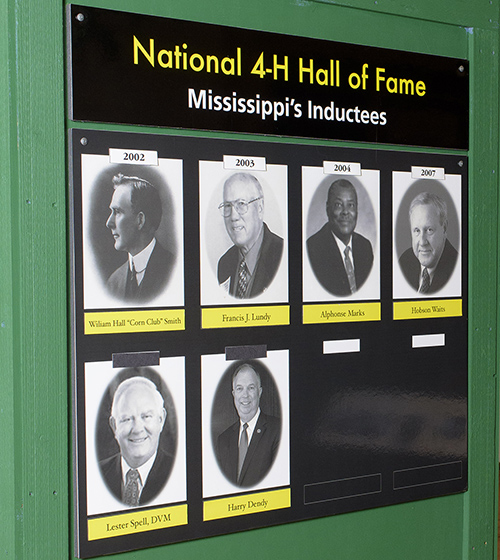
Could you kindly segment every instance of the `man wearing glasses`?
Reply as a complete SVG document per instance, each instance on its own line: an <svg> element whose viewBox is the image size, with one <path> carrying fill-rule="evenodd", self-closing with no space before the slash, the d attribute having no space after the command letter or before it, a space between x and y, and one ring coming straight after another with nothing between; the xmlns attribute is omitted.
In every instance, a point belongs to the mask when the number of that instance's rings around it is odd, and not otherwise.
<svg viewBox="0 0 500 560"><path fill-rule="evenodd" d="M246 173L236 173L226 180L223 190L223 202L219 205L219 209L224 219L226 230L234 245L219 259L217 272L219 284L231 295L239 299L246 299L255 297L263 293L269 286L273 280L279 267L283 250L283 239L271 232L264 221L264 197L262 187L259 182L253 175Z"/></svg>

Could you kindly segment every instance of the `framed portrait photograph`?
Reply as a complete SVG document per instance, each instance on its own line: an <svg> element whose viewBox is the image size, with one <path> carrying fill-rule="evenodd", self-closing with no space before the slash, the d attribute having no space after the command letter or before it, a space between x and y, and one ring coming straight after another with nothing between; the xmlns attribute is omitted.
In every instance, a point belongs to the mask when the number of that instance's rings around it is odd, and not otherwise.
<svg viewBox="0 0 500 560"><path fill-rule="evenodd" d="M411 173L394 171L393 177L393 299L462 297L462 227L461 223L462 207L462 179L460 175L444 174L444 180L428 179L413 179Z"/></svg>
<svg viewBox="0 0 500 560"><path fill-rule="evenodd" d="M83 305L86 310L96 309L172 307L184 305L183 193L183 161L179 159L157 158L156 164L140 165L133 163L111 163L109 154L85 154L81 154L81 171L83 275Z"/></svg>
<svg viewBox="0 0 500 560"><path fill-rule="evenodd" d="M303 241L303 298L304 302L352 300L376 300L380 298L380 185L379 170L362 169L360 176L348 176L325 174L323 168L302 166Z"/></svg>
<svg viewBox="0 0 500 560"><path fill-rule="evenodd" d="M233 305L288 302L288 179L287 166L267 164L265 171L237 171L225 169L222 161L199 161L201 301L201 305Z"/></svg>
<svg viewBox="0 0 500 560"><path fill-rule="evenodd" d="M253 360L239 360L227 361L224 354L202 356L202 432L203 498L290 485L289 434L289 350L268 351L267 357Z"/></svg>
<svg viewBox="0 0 500 560"><path fill-rule="evenodd" d="M187 499L186 478L185 361L183 357L160 358L160 365L155 367L113 368L111 362L85 363L85 408L87 515L91 516L141 507L177 503ZM127 488L130 476L129 471L135 471L134 475L138 481L134 496L129 495Z"/></svg>

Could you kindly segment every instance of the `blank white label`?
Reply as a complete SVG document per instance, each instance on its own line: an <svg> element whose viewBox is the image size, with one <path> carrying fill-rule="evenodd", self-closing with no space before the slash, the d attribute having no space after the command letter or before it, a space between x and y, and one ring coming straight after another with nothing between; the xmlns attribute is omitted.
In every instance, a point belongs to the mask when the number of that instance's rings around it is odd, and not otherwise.
<svg viewBox="0 0 500 560"><path fill-rule="evenodd" d="M326 354L344 353L359 352L360 350L360 339L344 339L342 340L332 340L323 342L323 353Z"/></svg>
<svg viewBox="0 0 500 560"><path fill-rule="evenodd" d="M224 169L233 170L240 170L267 171L266 157L243 156L239 156L223 155L223 165Z"/></svg>
<svg viewBox="0 0 500 560"><path fill-rule="evenodd" d="M158 152L156 151L110 148L109 153L110 163L116 163L140 165L157 166L158 164Z"/></svg>
<svg viewBox="0 0 500 560"><path fill-rule="evenodd" d="M445 333L440 334L418 335L412 335L412 347L415 348L434 347L441 346L445 346Z"/></svg>
<svg viewBox="0 0 500 560"><path fill-rule="evenodd" d="M445 168L421 167L411 166L411 173L412 179L432 179L445 180Z"/></svg>
<svg viewBox="0 0 500 560"><path fill-rule="evenodd" d="M333 174L352 175L361 176L361 164L359 163L348 162L332 161L323 161L323 174Z"/></svg>

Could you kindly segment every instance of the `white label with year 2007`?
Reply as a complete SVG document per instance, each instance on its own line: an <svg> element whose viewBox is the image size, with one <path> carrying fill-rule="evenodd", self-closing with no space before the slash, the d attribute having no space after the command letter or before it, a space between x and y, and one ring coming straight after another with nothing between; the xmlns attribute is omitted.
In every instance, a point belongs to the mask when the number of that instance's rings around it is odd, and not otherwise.
<svg viewBox="0 0 500 560"><path fill-rule="evenodd" d="M445 168L420 167L416 166L411 166L411 175L412 179L430 179L445 180Z"/></svg>

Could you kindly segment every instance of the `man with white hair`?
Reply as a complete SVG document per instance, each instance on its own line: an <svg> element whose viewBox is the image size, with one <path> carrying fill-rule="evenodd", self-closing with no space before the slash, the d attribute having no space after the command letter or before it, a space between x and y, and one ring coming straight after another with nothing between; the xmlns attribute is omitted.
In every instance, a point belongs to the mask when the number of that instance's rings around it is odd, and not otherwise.
<svg viewBox="0 0 500 560"><path fill-rule="evenodd" d="M173 459L158 446L167 415L162 396L153 382L143 376L134 376L120 383L114 394L109 423L121 451L102 461L100 465L102 475L113 495L127 506L132 507L150 502L160 491L166 483L172 469Z"/></svg>
<svg viewBox="0 0 500 560"><path fill-rule="evenodd" d="M412 200L409 210L409 217L412 241L412 247L408 249L400 256L399 263L402 271L409 284L417 291L422 294L433 294L442 289L448 282L456 265L458 254L456 250L447 238L448 219L446 202L435 193L422 192Z"/></svg>
<svg viewBox="0 0 500 560"><path fill-rule="evenodd" d="M223 190L223 201L218 207L223 217L227 233L233 244L219 260L217 271L219 285L228 293L238 299L254 298L267 290L274 279L280 266L283 250L283 239L271 231L264 221L264 195L262 187L257 178L251 174L238 172L226 179Z"/></svg>

